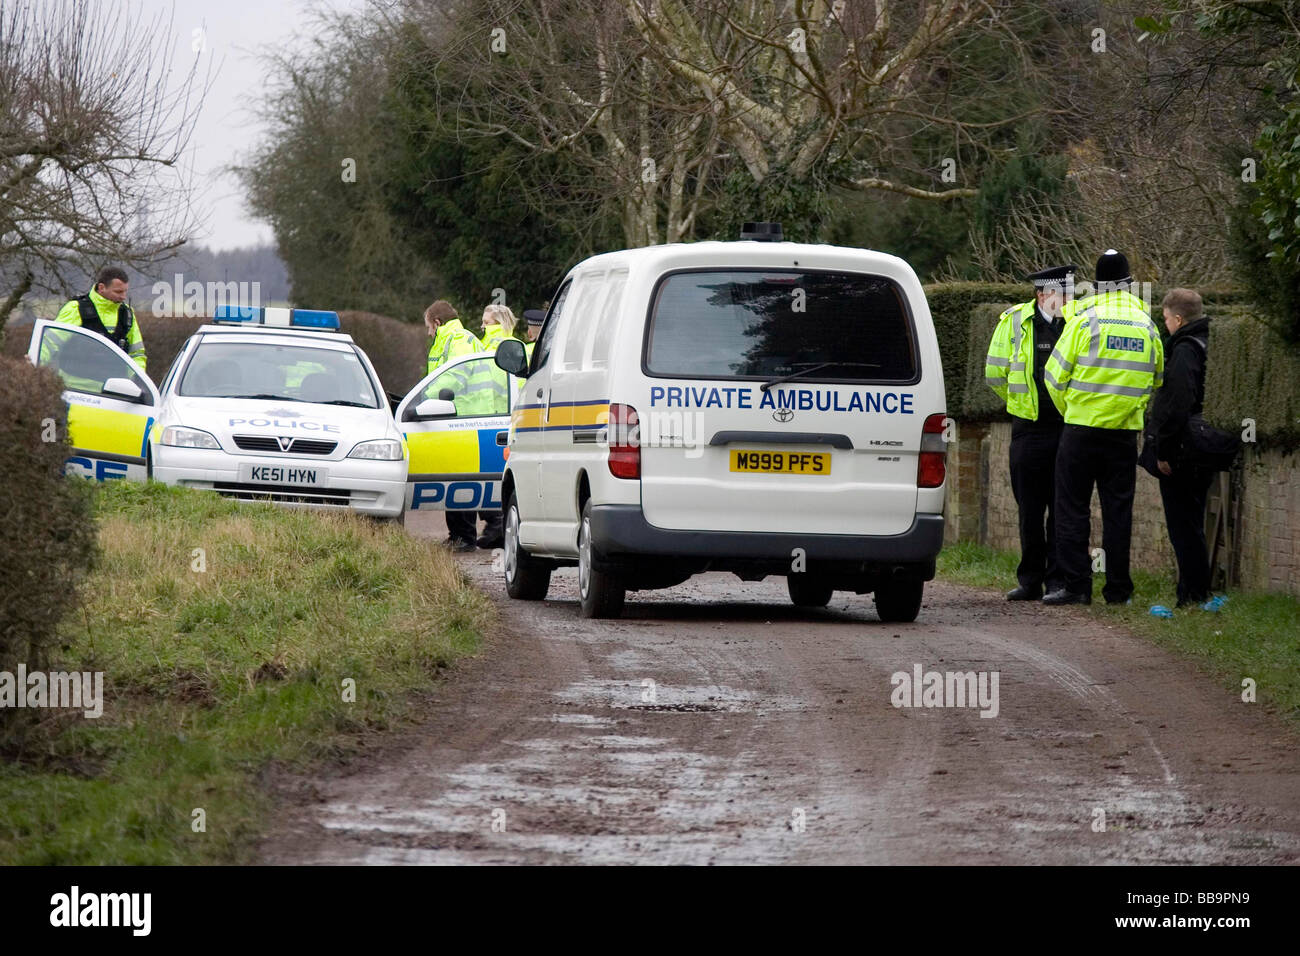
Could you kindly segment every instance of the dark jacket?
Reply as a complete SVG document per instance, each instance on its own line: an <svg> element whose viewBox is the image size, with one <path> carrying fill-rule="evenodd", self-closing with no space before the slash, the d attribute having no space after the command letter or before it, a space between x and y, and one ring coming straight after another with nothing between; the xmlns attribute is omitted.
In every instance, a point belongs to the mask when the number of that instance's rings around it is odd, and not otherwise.
<svg viewBox="0 0 1300 956"><path fill-rule="evenodd" d="M1209 317L1187 323L1170 337L1165 348L1166 360L1163 385L1152 397L1146 432L1155 443L1155 456L1158 460L1172 462L1179 458L1189 416L1201 413L1203 407L1209 331Z"/></svg>

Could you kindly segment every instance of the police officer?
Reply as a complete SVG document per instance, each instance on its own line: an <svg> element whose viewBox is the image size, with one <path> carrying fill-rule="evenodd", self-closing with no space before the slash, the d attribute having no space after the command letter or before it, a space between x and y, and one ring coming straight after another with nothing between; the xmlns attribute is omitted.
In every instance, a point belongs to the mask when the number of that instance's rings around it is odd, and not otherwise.
<svg viewBox="0 0 1300 956"><path fill-rule="evenodd" d="M467 386L479 399L479 406L487 414L504 414L508 411L507 393L508 389L506 373L491 362L481 362L469 378ZM500 343L512 337L517 320L512 310L502 304L490 304L483 310L481 346L485 352L495 353ZM503 545L503 512L483 510L477 514L484 523L483 533L476 539L477 546L482 549L493 549Z"/></svg>
<svg viewBox="0 0 1300 956"><path fill-rule="evenodd" d="M90 292L66 303L56 315L57 322L81 327L96 332L122 349L143 372L146 368L146 355L139 324L131 307L126 301L129 289L128 274L121 268L110 266L100 270Z"/></svg>
<svg viewBox="0 0 1300 956"><path fill-rule="evenodd" d="M1092 583L1089 548L1091 495L1095 484L1101 504L1103 564L1106 582L1102 592L1108 603L1128 603L1134 588L1129 570L1133 496L1136 483L1137 440L1152 391L1161 384L1164 363L1161 340L1144 303L1130 292L1132 280L1126 256L1110 248L1099 258L1096 268L1097 293L1064 306L1065 325L1043 373L1048 395L1065 419L1056 462L1055 524L1057 560L1065 584L1042 598L1045 605L1090 604Z"/></svg>
<svg viewBox="0 0 1300 956"><path fill-rule="evenodd" d="M479 340L463 326L454 307L448 302L440 299L434 302L425 310L424 319L431 342L429 350L426 374L430 374L438 367L455 358L468 354L474 354L481 351Z"/></svg>
<svg viewBox="0 0 1300 956"><path fill-rule="evenodd" d="M545 309L529 309L524 311L523 315L527 323L525 349L526 354L530 362L536 342L545 318Z"/></svg>
<svg viewBox="0 0 1300 956"><path fill-rule="evenodd" d="M1017 571L1018 586L1006 594L1009 601L1037 600L1062 586L1055 555L1054 512L1055 464L1063 423L1061 414L1046 392L1043 370L1063 328L1062 308L1072 294L1077 267L1071 264L1043 269L1028 276L1035 288L1035 298L1002 312L990 343L985 367L986 383L1000 396L1013 420L1009 460L1012 491L1019 509L1019 530L1022 556Z"/></svg>
<svg viewBox="0 0 1300 956"><path fill-rule="evenodd" d="M463 326L454 307L448 302L440 299L432 303L425 311L424 319L431 342L428 354L427 375L448 361L468 354L475 354L481 351L479 340ZM447 545L453 552L472 552L476 550L477 526L475 513L452 510L447 510L445 514L449 534Z"/></svg>

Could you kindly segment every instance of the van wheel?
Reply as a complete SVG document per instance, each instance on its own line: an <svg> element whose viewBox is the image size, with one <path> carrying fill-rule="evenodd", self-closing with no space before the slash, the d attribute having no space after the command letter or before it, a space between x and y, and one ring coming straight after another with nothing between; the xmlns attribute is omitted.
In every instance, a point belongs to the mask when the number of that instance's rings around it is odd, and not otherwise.
<svg viewBox="0 0 1300 956"><path fill-rule="evenodd" d="M591 503L589 499L583 506L578 537L579 565L579 584L581 608L581 616L587 618L616 618L621 615L625 597L625 589L620 582L611 575L596 566L591 543Z"/></svg>
<svg viewBox="0 0 1300 956"><path fill-rule="evenodd" d="M519 541L519 531L520 519L516 496L512 493L507 507L503 532L504 571L507 594L512 598L531 601L543 600L548 592L552 568L550 564L532 557L523 548Z"/></svg>
<svg viewBox="0 0 1300 956"><path fill-rule="evenodd" d="M832 586L827 582L814 578L806 573L790 573L786 577L790 599L795 606L802 607L825 607L829 602L833 592Z"/></svg>
<svg viewBox="0 0 1300 956"><path fill-rule="evenodd" d="M877 612L882 621L906 623L913 622L918 616L923 597L924 582L919 580L898 579L884 583L874 591L874 595Z"/></svg>

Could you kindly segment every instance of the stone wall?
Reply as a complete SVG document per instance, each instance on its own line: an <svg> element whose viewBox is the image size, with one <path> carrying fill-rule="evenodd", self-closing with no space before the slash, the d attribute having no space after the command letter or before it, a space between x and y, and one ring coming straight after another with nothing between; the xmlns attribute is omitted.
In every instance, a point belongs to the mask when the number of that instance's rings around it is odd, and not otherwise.
<svg viewBox="0 0 1300 956"><path fill-rule="evenodd" d="M1244 464L1229 497L1233 528L1231 552L1227 555L1236 586L1254 590L1268 590L1300 595L1300 456L1248 445L1244 454ZM968 540L1002 550L1019 550L1017 511L1009 480L1010 423L999 423L962 426L948 453L949 481L947 541ZM1157 481L1139 467L1135 495L1131 560L1133 567L1172 573L1176 567L1165 524ZM1100 547L1101 527L1099 502L1094 492L1090 547ZM1211 489L1212 505L1218 494L1218 481Z"/></svg>

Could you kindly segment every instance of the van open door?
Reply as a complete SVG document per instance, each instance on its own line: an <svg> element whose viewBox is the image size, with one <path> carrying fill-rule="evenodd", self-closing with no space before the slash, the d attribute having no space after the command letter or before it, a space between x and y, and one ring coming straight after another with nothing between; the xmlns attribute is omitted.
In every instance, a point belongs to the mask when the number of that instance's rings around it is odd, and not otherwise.
<svg viewBox="0 0 1300 956"><path fill-rule="evenodd" d="M104 337L79 327L41 319L34 327L28 353L31 363L54 370L64 382L63 398L68 404L68 427L73 452L66 462L66 472L100 481L121 478L144 481L148 476L148 440L161 400L156 386L123 351Z"/></svg>
<svg viewBox="0 0 1300 956"><path fill-rule="evenodd" d="M409 461L406 503L407 510L497 510L502 507L501 492L510 414L520 382L496 366L493 353L481 353L448 362L420 381L398 406L395 418L408 443Z"/></svg>

